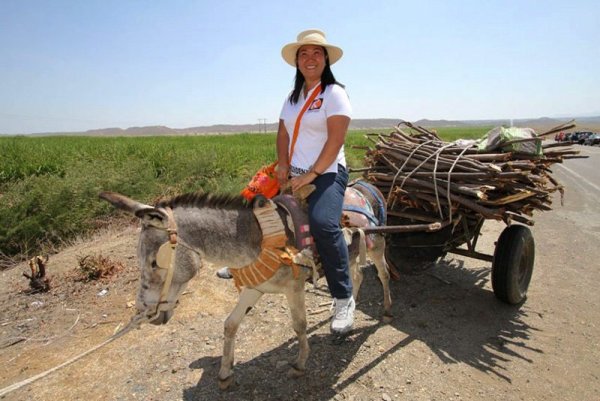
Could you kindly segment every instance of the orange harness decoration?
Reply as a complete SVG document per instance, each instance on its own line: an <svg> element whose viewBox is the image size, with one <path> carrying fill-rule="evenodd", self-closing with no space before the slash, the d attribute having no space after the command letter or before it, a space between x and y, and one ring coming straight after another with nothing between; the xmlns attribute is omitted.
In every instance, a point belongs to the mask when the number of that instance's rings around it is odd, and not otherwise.
<svg viewBox="0 0 600 401"><path fill-rule="evenodd" d="M236 288L240 291L242 286L253 288L265 282L271 278L282 265L286 265L291 266L294 278L298 278L299 270L299 266L293 263L292 256L299 251L291 247L286 247L287 238L283 224L276 210L276 205L271 200L266 200L265 204L260 207L255 207L254 213L260 225L263 236L261 244L261 251L256 260L249 264L240 268L231 268L230 271L233 277Z"/></svg>
<svg viewBox="0 0 600 401"><path fill-rule="evenodd" d="M269 199L275 196L279 192L280 186L276 176L275 168L277 164L277 161L269 165L261 167L244 189L242 190L241 195L250 202L256 195L261 194Z"/></svg>

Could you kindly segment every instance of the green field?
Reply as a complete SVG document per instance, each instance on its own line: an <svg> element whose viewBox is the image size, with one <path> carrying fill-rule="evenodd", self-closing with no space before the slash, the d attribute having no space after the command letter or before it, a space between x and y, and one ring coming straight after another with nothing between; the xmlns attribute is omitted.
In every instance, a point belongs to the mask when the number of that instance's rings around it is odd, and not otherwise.
<svg viewBox="0 0 600 401"><path fill-rule="evenodd" d="M202 136L158 137L81 137L61 136L39 137L0 137L0 256L19 258L41 252L49 252L54 247L96 229L105 226L115 212L111 206L97 198L98 193L104 190L115 191L147 203L153 203L161 197L192 191L202 191L220 193L238 193L260 166L275 159L275 137L273 133ZM361 167L365 150L352 149L352 145L368 145L364 133L386 133L391 130L377 131L351 131L347 139L347 156L350 167ZM483 135L490 127L438 129L438 133L446 140L461 138L477 138Z"/></svg>

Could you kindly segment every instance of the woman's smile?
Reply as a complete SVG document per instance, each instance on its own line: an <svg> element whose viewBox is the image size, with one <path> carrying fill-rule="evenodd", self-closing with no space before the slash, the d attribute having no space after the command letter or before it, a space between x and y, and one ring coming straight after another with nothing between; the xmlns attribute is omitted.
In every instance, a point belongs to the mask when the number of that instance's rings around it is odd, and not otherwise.
<svg viewBox="0 0 600 401"><path fill-rule="evenodd" d="M304 45L298 51L297 60L298 68L311 88L315 82L319 81L325 67L325 52L321 46L309 45Z"/></svg>

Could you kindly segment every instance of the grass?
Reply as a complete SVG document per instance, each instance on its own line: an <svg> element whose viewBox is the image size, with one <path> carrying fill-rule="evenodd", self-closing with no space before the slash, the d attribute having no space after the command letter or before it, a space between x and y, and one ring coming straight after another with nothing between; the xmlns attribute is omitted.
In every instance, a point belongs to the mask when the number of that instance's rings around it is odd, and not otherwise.
<svg viewBox="0 0 600 401"><path fill-rule="evenodd" d="M259 167L275 159L274 133L202 136L154 137L0 137L0 255L25 258L107 225L115 211L109 204L98 199L98 193L105 190L118 192L150 205L160 198L186 192L199 191L222 193L239 193ZM355 145L362 146L371 144L363 135L369 131L351 131L347 138L346 154L349 166L362 167L364 150L351 148ZM447 128L438 130L438 134L447 140L481 137L489 128Z"/></svg>

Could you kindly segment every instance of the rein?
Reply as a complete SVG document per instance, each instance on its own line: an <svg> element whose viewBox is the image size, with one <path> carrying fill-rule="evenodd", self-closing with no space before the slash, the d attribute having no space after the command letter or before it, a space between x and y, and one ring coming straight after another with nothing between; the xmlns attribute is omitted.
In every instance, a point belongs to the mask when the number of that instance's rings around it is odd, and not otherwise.
<svg viewBox="0 0 600 401"><path fill-rule="evenodd" d="M161 245L156 256L156 261L158 268L167 270L165 279L160 294L159 300L154 311L148 313L141 311L133 316L128 324L103 342L68 360L63 363L36 375L6 387L0 390L0 398L9 393L36 381L77 361L121 337L133 329L138 328L143 324L151 321L155 319L159 316L161 311L169 309L168 296L171 287L174 270L175 255L177 246L180 245L200 255L200 251L193 248L180 239L178 239L177 231L177 227L172 209L168 207L163 209L168 217L168 226L164 230L168 232L169 237L168 241Z"/></svg>
<svg viewBox="0 0 600 401"><path fill-rule="evenodd" d="M163 208L168 217L168 226L165 230L169 233L169 239L159 249L156 256L156 261L158 268L167 270L166 277L161 290L159 300L154 311L149 314L143 311L139 312L131 318L130 322L123 328L101 343L70 359L61 364L32 377L4 388L0 390L0 397L40 379L73 363L121 337L133 329L138 328L143 324L151 321L157 318L162 310L168 310L168 296L172 281L174 270L175 252L178 245L182 241L178 241L177 228L174 217L173 212L171 208ZM200 253L186 244L181 245L195 252Z"/></svg>
<svg viewBox="0 0 600 401"><path fill-rule="evenodd" d="M123 328L101 343L70 359L61 364L29 378L13 384L2 389L0 389L0 398L4 397L7 394L18 389L34 382L77 361L117 339L121 337L133 329L138 328L142 324L153 319L145 316L140 312L132 317L129 323Z"/></svg>

